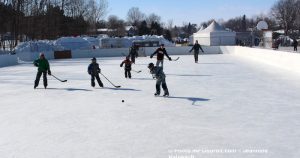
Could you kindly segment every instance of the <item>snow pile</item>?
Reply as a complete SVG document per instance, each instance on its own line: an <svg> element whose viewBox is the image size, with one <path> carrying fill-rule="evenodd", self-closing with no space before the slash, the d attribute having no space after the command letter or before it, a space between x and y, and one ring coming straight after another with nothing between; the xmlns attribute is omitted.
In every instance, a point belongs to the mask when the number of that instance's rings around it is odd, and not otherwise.
<svg viewBox="0 0 300 158"><path fill-rule="evenodd" d="M160 44L165 44L165 46L170 47L174 46L176 45L167 40L162 36L151 35L138 36L119 38L111 38L104 35L101 35L96 38L87 36L85 37L62 37L54 41L46 40L34 41L24 42L19 44L16 48L16 52L41 52L61 50L89 50L95 48L127 48L131 46L133 42L157 42Z"/></svg>
<svg viewBox="0 0 300 158"><path fill-rule="evenodd" d="M140 41L148 42L148 41L150 42L157 41L160 43L158 44L163 44L168 47L176 46L175 45L175 44L167 40L162 36L152 35L142 35L144 36L140 36L126 37L123 38L130 40L131 42Z"/></svg>
<svg viewBox="0 0 300 158"><path fill-rule="evenodd" d="M41 40L39 41L35 41L23 42L21 43L15 48L16 52L37 52L48 51L52 51L56 49L56 47L53 43L53 41L45 40Z"/></svg>
<svg viewBox="0 0 300 158"><path fill-rule="evenodd" d="M54 45L64 48L64 50L75 50L79 49L83 50L92 49L92 45L93 46L89 41L84 39L85 38L79 37L62 37L58 39L54 42Z"/></svg>
<svg viewBox="0 0 300 158"><path fill-rule="evenodd" d="M86 36L88 37L83 37L83 39L87 41L93 46L97 47L98 48L100 44L100 39L98 38L90 37Z"/></svg>
<svg viewBox="0 0 300 158"><path fill-rule="evenodd" d="M175 44L167 40L162 36L152 35L144 35L142 36L138 36L119 38L110 38L108 37L100 38L100 47L105 48L116 48L114 47L121 48L123 47L127 48L131 46L133 42L158 42L159 44L163 44L168 47L172 47L176 45Z"/></svg>
<svg viewBox="0 0 300 158"><path fill-rule="evenodd" d="M100 41L100 47L103 48L123 48L130 47L132 44L133 43L129 40L125 38L111 38L107 37L109 38L101 38Z"/></svg>

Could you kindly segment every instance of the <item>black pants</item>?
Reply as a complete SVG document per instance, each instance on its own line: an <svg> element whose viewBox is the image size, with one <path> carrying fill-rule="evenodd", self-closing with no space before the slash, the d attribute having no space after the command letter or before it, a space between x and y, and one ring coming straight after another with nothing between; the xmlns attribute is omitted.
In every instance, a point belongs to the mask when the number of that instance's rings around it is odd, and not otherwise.
<svg viewBox="0 0 300 158"><path fill-rule="evenodd" d="M198 62L198 59L199 51L194 51L194 56L195 62Z"/></svg>
<svg viewBox="0 0 300 158"><path fill-rule="evenodd" d="M297 51L297 46L294 46L294 51Z"/></svg>
<svg viewBox="0 0 300 158"><path fill-rule="evenodd" d="M129 77L130 79L131 77L131 69L124 69L125 71L125 78Z"/></svg>
<svg viewBox="0 0 300 158"><path fill-rule="evenodd" d="M48 85L47 82L47 72L45 71L38 71L36 76L34 88L38 87L41 75L43 75L43 82L45 89Z"/></svg>
<svg viewBox="0 0 300 158"><path fill-rule="evenodd" d="M131 62L135 64L135 60L136 56L132 54L130 54L131 58Z"/></svg>
<svg viewBox="0 0 300 158"><path fill-rule="evenodd" d="M160 94L160 89L161 91L160 87L162 84L162 87L164 91L165 94L169 94L167 86L165 79L166 78L158 78L156 82L156 93L159 94Z"/></svg>
<svg viewBox="0 0 300 158"><path fill-rule="evenodd" d="M99 74L92 74L91 77L91 86L94 87L95 87L95 77L100 87L103 87L103 84L100 79Z"/></svg>

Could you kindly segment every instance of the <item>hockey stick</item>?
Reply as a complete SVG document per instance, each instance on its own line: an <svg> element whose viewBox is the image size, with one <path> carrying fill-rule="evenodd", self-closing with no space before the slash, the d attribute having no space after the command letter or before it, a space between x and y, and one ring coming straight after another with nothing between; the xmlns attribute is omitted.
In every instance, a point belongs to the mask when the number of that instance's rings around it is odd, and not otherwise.
<svg viewBox="0 0 300 158"><path fill-rule="evenodd" d="M120 88L122 86L117 86L112 83L108 78L101 73L100 73L107 81L111 83L111 85L112 85L116 88Z"/></svg>
<svg viewBox="0 0 300 158"><path fill-rule="evenodd" d="M52 74L51 76L52 76L56 79L61 82L67 82L67 80L62 80L58 78Z"/></svg>
<svg viewBox="0 0 300 158"><path fill-rule="evenodd" d="M179 60L180 57L175 58L177 59L173 59L170 61L175 61Z"/></svg>
<svg viewBox="0 0 300 158"><path fill-rule="evenodd" d="M134 72L139 73L143 71L141 70L137 71L135 70L131 70Z"/></svg>
<svg viewBox="0 0 300 158"><path fill-rule="evenodd" d="M173 59L170 61L175 61L179 60L180 57L175 58L177 59ZM165 60L170 60L168 58L164 57ZM158 57L153 57L156 58Z"/></svg>

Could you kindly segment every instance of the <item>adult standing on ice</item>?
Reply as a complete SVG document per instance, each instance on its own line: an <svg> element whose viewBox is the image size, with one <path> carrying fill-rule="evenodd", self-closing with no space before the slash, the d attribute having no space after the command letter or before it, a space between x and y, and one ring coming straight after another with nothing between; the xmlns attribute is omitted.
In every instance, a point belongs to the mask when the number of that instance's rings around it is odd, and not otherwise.
<svg viewBox="0 0 300 158"><path fill-rule="evenodd" d="M151 54L150 58L153 58L154 55L157 54L157 59L156 66L158 67L160 64L162 68L163 66L164 56L165 54L170 61L172 60L170 56L169 58L169 56L165 48L164 49L164 44L161 44L159 48L157 49L156 50L153 54Z"/></svg>
<svg viewBox="0 0 300 158"><path fill-rule="evenodd" d="M40 52L39 59L35 60L34 63L35 66L38 67L38 71L36 77L34 85L34 90L37 86L38 87L41 75L43 75L43 80L44 88L46 89L48 85L47 80L47 71L49 76L50 74L51 76L50 66L48 60L46 59L44 54Z"/></svg>
<svg viewBox="0 0 300 158"><path fill-rule="evenodd" d="M150 69L150 73L153 74L156 79L156 93L153 95L158 96L160 95L160 89L161 84L164 91L164 95L162 96L169 96L169 93L166 82L166 77L163 71L163 68L162 67L154 66L154 64L153 63L149 63L148 68Z"/></svg>
<svg viewBox="0 0 300 158"><path fill-rule="evenodd" d="M203 53L204 53L204 52L201 46L198 42L198 40L196 40L196 41L192 48L189 52L192 52L194 49L194 55L195 63L198 63L198 58L200 48Z"/></svg>
<svg viewBox="0 0 300 158"><path fill-rule="evenodd" d="M103 87L103 84L101 80L100 81L99 73L101 73L101 69L99 68L99 64L97 62L95 57L94 57L90 60L92 60L92 62L88 67L88 72L90 76L91 74L91 86L94 87L95 87L95 77L100 87Z"/></svg>
<svg viewBox="0 0 300 158"><path fill-rule="evenodd" d="M298 42L295 37L293 41L294 51L297 51Z"/></svg>

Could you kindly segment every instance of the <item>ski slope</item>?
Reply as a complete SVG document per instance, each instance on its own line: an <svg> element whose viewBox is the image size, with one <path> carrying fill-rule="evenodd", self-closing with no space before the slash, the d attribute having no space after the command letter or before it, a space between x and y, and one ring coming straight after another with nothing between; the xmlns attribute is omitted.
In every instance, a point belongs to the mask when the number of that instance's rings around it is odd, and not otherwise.
<svg viewBox="0 0 300 158"><path fill-rule="evenodd" d="M199 57L199 64L195 64L192 56L183 56L176 62L165 61L165 68L166 78L170 94L170 98L154 97L155 83L147 69L148 63L156 60L147 58L137 58L136 65L132 65L134 70L142 70L142 74L132 72L133 79L124 79L123 70L119 65L124 58L97 58L102 71L114 84L123 86L119 89L113 88L101 75L105 88L92 88L87 70L90 59L55 60L50 61L52 73L58 77L69 80L65 83L61 83L50 76L48 90L43 89L41 83L37 90L33 90L33 84L37 68L30 64L24 64L0 69L0 152L1 158L143 158L177 158L181 157L196 158L208 157L219 158L257 158L295 158L300 156L300 76L295 74L228 54L229 55L204 55Z"/></svg>

